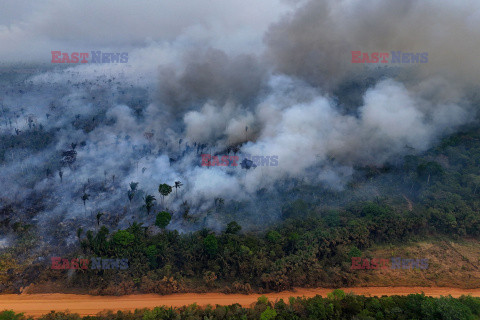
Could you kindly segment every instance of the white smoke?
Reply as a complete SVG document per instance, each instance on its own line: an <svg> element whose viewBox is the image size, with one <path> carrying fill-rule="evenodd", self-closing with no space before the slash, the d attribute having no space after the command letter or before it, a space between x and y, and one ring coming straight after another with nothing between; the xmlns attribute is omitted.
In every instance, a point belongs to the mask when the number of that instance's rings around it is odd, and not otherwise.
<svg viewBox="0 0 480 320"><path fill-rule="evenodd" d="M112 9L121 15L138 13L140 22L124 33L116 29L122 18L90 39L89 27L97 31L95 15L86 31L77 25L83 21L75 16L58 14L78 10L83 1L64 5L47 1L46 8L58 5L51 13L40 7L38 14L25 15L10 28L0 28L0 39L16 39L11 47L0 50L0 56L11 57L17 51L24 60L26 41L41 35L50 39L49 46L61 44L65 36L79 35L75 44L65 42L65 51L84 41L85 48L129 51L129 64L74 65L38 73L17 82L7 80L0 129L3 138L19 136L37 140L35 146L16 142L7 147L0 172L2 204L12 205L26 217L32 206L45 228L54 219L86 219L82 223L94 224L94 215L101 211L124 228L133 218L151 224L153 215L148 216L142 208L142 197L149 193L157 197L156 211L166 207L175 212L175 226L180 227L182 206L187 200L191 215L204 216L213 209L216 198L255 204L257 192L264 189L274 195L290 178L339 190L348 182L356 166L381 166L410 152L422 152L475 117L472 83L479 77L472 39L477 38L479 5L474 2L364 1L286 1L265 20L259 14L247 28L242 25L250 13L249 5L234 1L221 4L216 8L191 1L193 10L177 22L180 5L172 4L162 14L166 20L156 19L152 10L139 9L130 2L122 2L115 10L102 1L95 5L100 15ZM352 65L351 50L429 52L429 63L401 67ZM200 153L233 155L234 146L243 155L278 157L278 165L243 169L239 167L201 167ZM266 50L257 45L268 24L284 12L287 2L296 10L273 24L265 35ZM160 183L173 185L176 180L184 184L163 200L157 190ZM62 152L70 149L76 143L76 160L73 164L60 166ZM136 195L130 202L127 196L130 181L140 183ZM49 53L51 48L32 41L32 48ZM68 28L55 29L56 23L76 22ZM221 14L226 12L237 19L231 22ZM271 214L278 215L277 207L271 205ZM81 199L84 192L90 195L84 204ZM110 40L102 46L104 36Z"/></svg>

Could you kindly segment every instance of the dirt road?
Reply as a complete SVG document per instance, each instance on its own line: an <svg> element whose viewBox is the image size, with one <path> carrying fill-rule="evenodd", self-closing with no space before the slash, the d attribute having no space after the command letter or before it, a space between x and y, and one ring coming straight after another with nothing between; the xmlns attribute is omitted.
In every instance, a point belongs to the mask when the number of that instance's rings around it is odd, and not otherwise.
<svg viewBox="0 0 480 320"><path fill-rule="evenodd" d="M23 312L27 315L38 316L48 313L52 310L59 311L68 311L82 315L93 315L104 310L133 310L137 308L150 308L163 305L177 307L194 303L203 306L209 304L213 305L217 304L224 305L239 303L243 306L248 306L256 301L260 294L252 294L248 295L212 293L198 294L186 293L188 294L175 294L164 296L149 294L123 296L119 297L64 294L0 295L0 311L5 309ZM346 292L351 292L363 295L404 295L423 292L427 295L436 297L448 295L455 297L468 294L473 296L480 297L480 289L464 289L436 287L362 287L360 288L341 288ZM282 298L286 301L292 296L299 296L312 297L318 295L326 296L332 289L319 288L315 289L306 289L300 288L293 291L265 294L272 301Z"/></svg>

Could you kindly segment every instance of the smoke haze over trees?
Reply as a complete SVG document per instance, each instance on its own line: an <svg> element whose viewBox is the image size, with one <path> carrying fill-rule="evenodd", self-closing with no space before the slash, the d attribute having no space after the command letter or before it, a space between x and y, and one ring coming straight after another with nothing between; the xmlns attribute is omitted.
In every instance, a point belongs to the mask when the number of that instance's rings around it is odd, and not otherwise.
<svg viewBox="0 0 480 320"><path fill-rule="evenodd" d="M0 155L0 215L15 220L33 221L44 231L55 225L59 233L45 232L46 239L66 237L69 244L77 240L72 225L98 225L94 215L103 212L103 224L125 229L133 220L153 223L155 216L143 209L147 195L155 195L158 201L149 203L153 211L173 211L170 227L183 230L207 227L217 230L225 226L218 220L229 213L252 211L256 221L273 221L281 217L284 194L289 193L299 182L341 192L358 172L359 167L401 166L405 155L417 155L435 146L445 137L477 121L479 61L475 54L480 30L480 4L472 1L332 1L228 1L217 1L207 6L198 0L189 0L187 4L153 5L144 1L118 3L114 8L106 1L91 2L86 11L84 1L72 1L67 5L53 1L19 2L18 8L7 4L0 16L0 42L10 44L1 48ZM242 170L238 167L200 167L200 153L232 154L234 146L241 153L278 156L278 166ZM428 52L428 63L404 65L351 64L351 53L354 49L369 52ZM128 64L88 64L50 65L52 49L67 52L129 52ZM184 185L165 196L157 194L160 183L174 186L177 180ZM126 18L134 11L135 23ZM237 220L247 220L252 217L240 215ZM0 241L8 241L8 235L1 235ZM138 183L135 190L129 188L132 182Z"/></svg>

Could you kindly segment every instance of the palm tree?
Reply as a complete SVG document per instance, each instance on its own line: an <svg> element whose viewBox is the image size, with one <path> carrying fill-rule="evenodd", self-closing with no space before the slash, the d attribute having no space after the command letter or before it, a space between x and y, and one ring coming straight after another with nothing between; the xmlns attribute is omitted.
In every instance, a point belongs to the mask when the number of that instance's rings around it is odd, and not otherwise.
<svg viewBox="0 0 480 320"><path fill-rule="evenodd" d="M168 196L172 191L172 187L170 185L163 183L165 184L160 184L158 190L159 192L162 196L162 205L164 204L164 200L165 196Z"/></svg>
<svg viewBox="0 0 480 320"><path fill-rule="evenodd" d="M83 230L80 226L77 230L77 236L80 241L80 238L83 232Z"/></svg>
<svg viewBox="0 0 480 320"><path fill-rule="evenodd" d="M222 198L215 198L214 200L215 206L219 208L223 207L224 203L224 199Z"/></svg>
<svg viewBox="0 0 480 320"><path fill-rule="evenodd" d="M151 210L152 209L154 205L154 201L156 201L156 199L153 195L149 195L147 194L143 199L145 203L145 205L144 205L147 211L148 216L149 215Z"/></svg>
<svg viewBox="0 0 480 320"><path fill-rule="evenodd" d="M97 224L97 228L98 228L100 221L101 217L105 214L101 212L98 212L96 216Z"/></svg>
<svg viewBox="0 0 480 320"><path fill-rule="evenodd" d="M181 187L183 184L179 181L175 181L175 185L174 186L176 190L176 197L177 195L177 189Z"/></svg>
<svg viewBox="0 0 480 320"><path fill-rule="evenodd" d="M134 196L137 189L138 183L139 182L132 182L128 185L130 186L130 190L128 190L127 194L130 204Z"/></svg>
<svg viewBox="0 0 480 320"><path fill-rule="evenodd" d="M85 192L85 188L84 190L84 193L81 198L82 199L84 204L85 214L86 216L86 202L89 198L90 195Z"/></svg>

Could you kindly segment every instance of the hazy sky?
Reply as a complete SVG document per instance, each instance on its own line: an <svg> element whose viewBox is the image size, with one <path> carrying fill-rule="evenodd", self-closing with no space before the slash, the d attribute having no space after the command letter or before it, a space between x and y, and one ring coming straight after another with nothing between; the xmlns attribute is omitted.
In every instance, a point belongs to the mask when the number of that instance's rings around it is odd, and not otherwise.
<svg viewBox="0 0 480 320"><path fill-rule="evenodd" d="M71 51L114 50L123 52L157 43L176 41L180 45L208 44L228 52L237 51L256 51L261 49L263 35L269 24L276 20L291 7L295 1L265 0L261 1L251 0L197 0L173 1L149 1L145 0L133 1L122 0L116 1L96 1L84 0L62 1L50 0L28 1L22 0L18 1L0 0L0 58L3 62L32 60L41 61L49 60L51 50Z"/></svg>

